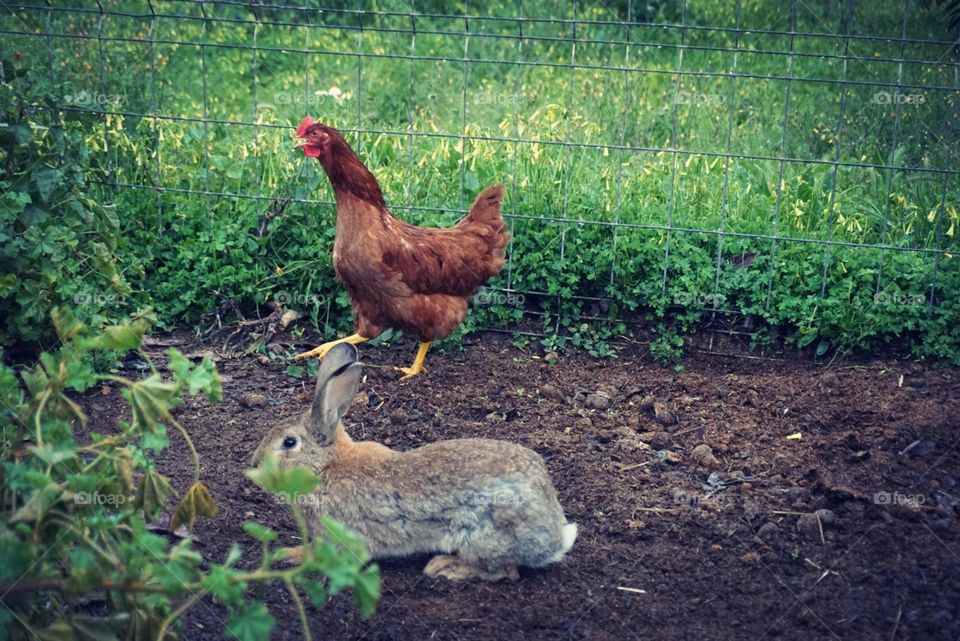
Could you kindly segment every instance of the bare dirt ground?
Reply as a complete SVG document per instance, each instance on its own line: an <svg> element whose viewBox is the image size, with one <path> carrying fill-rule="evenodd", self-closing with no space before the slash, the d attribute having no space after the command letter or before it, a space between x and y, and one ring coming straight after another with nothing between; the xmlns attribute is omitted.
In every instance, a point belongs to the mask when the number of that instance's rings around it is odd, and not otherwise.
<svg viewBox="0 0 960 641"><path fill-rule="evenodd" d="M696 356L684 359L682 373L653 364L645 348L628 349L610 361L575 355L550 365L540 355L517 350L503 334L474 335L464 352L430 353L428 375L403 383L390 368L369 367L362 392L345 421L352 436L406 449L439 439L475 436L510 440L530 447L544 456L570 520L579 524L580 538L564 563L541 570L522 570L519 582L453 584L421 574L426 557L382 562L383 596L373 618L362 621L349 594L338 596L324 610L309 610L314 638L344 640L687 639L960 639L960 486L960 373L893 359L816 365L795 357L776 361ZM286 509L247 481L242 472L265 430L279 418L305 410L314 381L291 379L282 360L265 364L253 358L219 360L225 399L215 406L196 398L179 410L179 420L192 432L203 463L203 477L222 507L218 518L197 522L198 547L209 559L223 560L232 541L242 542L245 565L258 562L258 547L241 531L242 520L255 519L281 528L285 544L296 545L295 530ZM222 639L227 612L210 598L190 610L183 623L183 639ZM285 590L272 585L259 593L279 621L273 639L299 639L302 632ZM185 446L176 439L157 464L181 491L191 476ZM116 393L84 398L93 426L125 417L126 407ZM372 366L407 364L414 347L408 340L388 348L361 347L361 358ZM265 395L266 407L244 407L243 394Z"/></svg>

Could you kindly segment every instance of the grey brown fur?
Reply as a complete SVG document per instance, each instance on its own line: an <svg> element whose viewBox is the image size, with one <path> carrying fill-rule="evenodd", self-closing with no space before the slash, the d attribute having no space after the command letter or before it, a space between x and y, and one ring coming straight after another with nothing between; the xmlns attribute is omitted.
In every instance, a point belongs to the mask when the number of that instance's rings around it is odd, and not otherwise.
<svg viewBox="0 0 960 641"><path fill-rule="evenodd" d="M318 515L325 515L343 522L364 537L374 557L390 557L429 552L440 553L427 564L425 573L456 579L477 577L491 580L517 576L516 566L541 567L560 560L573 545L577 527L567 522L541 456L529 449L513 443L486 439L460 439L437 442L406 452L397 452L373 441L355 442L346 434L341 419L356 394L362 372L354 346L339 343L328 352L321 365L312 408L301 416L288 419L269 431L253 456L254 465L271 453L281 467L307 466L324 480L316 494L303 504L312 525L319 527Z"/></svg>

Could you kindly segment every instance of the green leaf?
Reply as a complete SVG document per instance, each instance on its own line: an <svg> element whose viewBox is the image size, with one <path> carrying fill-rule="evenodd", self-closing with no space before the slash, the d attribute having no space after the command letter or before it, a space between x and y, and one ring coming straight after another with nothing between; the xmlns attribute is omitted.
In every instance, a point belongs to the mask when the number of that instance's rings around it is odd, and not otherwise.
<svg viewBox="0 0 960 641"><path fill-rule="evenodd" d="M818 337L816 333L803 335L797 342L797 347L801 349L805 348L809 345Z"/></svg>
<svg viewBox="0 0 960 641"><path fill-rule="evenodd" d="M31 453L42 461L46 466L53 466L59 463L76 457L76 449L73 443L67 444L59 444L55 445L49 444L45 444L42 446L31 446L28 448Z"/></svg>
<svg viewBox="0 0 960 641"><path fill-rule="evenodd" d="M174 594L179 594L186 590L187 586L197 581L199 576L198 567L203 560L203 556L191 548L191 543L190 539L185 539L170 551L170 557L168 562L159 563L154 566L154 577L169 591Z"/></svg>
<svg viewBox="0 0 960 641"><path fill-rule="evenodd" d="M68 556L71 565L71 569L85 571L96 567L97 560L93 553L84 548L72 548L68 550Z"/></svg>
<svg viewBox="0 0 960 641"><path fill-rule="evenodd" d="M278 535L275 531L265 526L255 522L249 521L245 521L242 526L246 533L258 541L263 544L268 544L276 539Z"/></svg>
<svg viewBox="0 0 960 641"><path fill-rule="evenodd" d="M48 202L54 191L62 181L64 175L59 170L49 167L42 167L32 172L32 180L43 202Z"/></svg>
<svg viewBox="0 0 960 641"><path fill-rule="evenodd" d="M66 378L64 382L64 386L79 392L83 392L96 383L97 377L93 368L89 363L82 361L69 361L66 366Z"/></svg>
<svg viewBox="0 0 960 641"><path fill-rule="evenodd" d="M175 348L171 348L166 352L170 360L169 366L176 379L185 382L189 377L191 366L190 362L180 351Z"/></svg>
<svg viewBox="0 0 960 641"><path fill-rule="evenodd" d="M59 485L55 483L50 483L44 487L35 491L26 502L9 517L9 522L14 523L32 521L36 521L44 517L49 510L63 495L63 488Z"/></svg>
<svg viewBox="0 0 960 641"><path fill-rule="evenodd" d="M71 474L66 477L66 485L69 490L75 492L85 492L90 493L95 491L100 485L102 481L101 477L97 475L91 474L77 473L79 474Z"/></svg>
<svg viewBox="0 0 960 641"><path fill-rule="evenodd" d="M85 342L86 349L110 349L125 352L139 347L147 328L145 320L137 320L129 323L105 327L100 335Z"/></svg>
<svg viewBox="0 0 960 641"><path fill-rule="evenodd" d="M95 589L100 581L100 572L97 566L97 558L87 549L78 547L68 550L69 565L66 572L68 589L74 592L81 593Z"/></svg>
<svg viewBox="0 0 960 641"><path fill-rule="evenodd" d="M160 423L156 425L155 431L144 432L141 442L141 448L145 450L151 450L158 454L169 446L169 441L165 425Z"/></svg>
<svg viewBox="0 0 960 641"><path fill-rule="evenodd" d="M242 555L242 551L238 543L233 543L228 553L227 557L225 561L225 565L232 566L240 559Z"/></svg>
<svg viewBox="0 0 960 641"><path fill-rule="evenodd" d="M147 529L146 522L136 514L130 520L130 526L134 535L132 542L136 551L146 556L147 559L153 559L160 560L166 556L169 543L166 537L156 534Z"/></svg>
<svg viewBox="0 0 960 641"><path fill-rule="evenodd" d="M51 312L51 319L57 334L64 343L68 342L76 336L86 330L86 326L76 318L72 312L66 308L55 307Z"/></svg>
<svg viewBox="0 0 960 641"><path fill-rule="evenodd" d="M301 575L297 582L304 590L307 594L310 600L316 608L321 608L325 606L328 598L328 594L325 588L323 577L316 578L308 577Z"/></svg>
<svg viewBox="0 0 960 641"><path fill-rule="evenodd" d="M20 579L34 566L34 555L36 550L30 545L17 539L12 531L6 530L0 538L0 580L7 582ZM1 612L7 608L0 608Z"/></svg>
<svg viewBox="0 0 960 641"><path fill-rule="evenodd" d="M324 527L326 540L334 544L351 546L360 541L359 536L342 523L329 517L321 517L321 523Z"/></svg>
<svg viewBox="0 0 960 641"><path fill-rule="evenodd" d="M240 580L241 573L235 570L228 564L220 565L212 564L209 573L202 581L203 587L220 600L228 604L235 604L242 601L247 590L247 585L245 581Z"/></svg>
<svg viewBox="0 0 960 641"><path fill-rule="evenodd" d="M354 587L355 600L363 618L369 618L374 612L381 595L381 580L379 567L375 564L370 564L364 568L357 577Z"/></svg>
<svg viewBox="0 0 960 641"><path fill-rule="evenodd" d="M24 399L23 393L14 371L0 362L0 416L5 412L11 412L15 414L21 413Z"/></svg>
<svg viewBox="0 0 960 641"><path fill-rule="evenodd" d="M164 381L159 374L155 373L123 390L123 394L131 404L135 427L151 431L157 430L157 423L164 419L168 422L173 421L170 410L177 401L178 384Z"/></svg>
<svg viewBox="0 0 960 641"><path fill-rule="evenodd" d="M306 374L305 370L303 366L294 365L290 365L286 368L285 373L289 376L296 379L302 379Z"/></svg>
<svg viewBox="0 0 960 641"><path fill-rule="evenodd" d="M214 363L210 358L205 356L195 368L191 369L191 363L178 350L172 348L167 352L170 359L170 367L176 379L188 387L189 394L193 395L201 390L205 392L210 402L217 402L222 396L222 385Z"/></svg>
<svg viewBox="0 0 960 641"><path fill-rule="evenodd" d="M262 602L243 603L228 619L226 630L227 634L242 641L262 641L269 638L275 625L275 621Z"/></svg>
<svg viewBox="0 0 960 641"><path fill-rule="evenodd" d="M21 374L30 394L35 397L40 395L47 387L50 383L50 379L42 367L36 366L31 370L27 370Z"/></svg>
<svg viewBox="0 0 960 641"><path fill-rule="evenodd" d="M12 219L14 217L22 212L27 205L31 204L32 200L28 192L9 191L0 196L0 213Z"/></svg>
<svg viewBox="0 0 960 641"><path fill-rule="evenodd" d="M271 456L267 456L259 468L246 470L246 476L263 489L269 492L293 498L310 494L318 487L320 480L312 471L305 467L297 467L286 469L279 469L276 465L276 460Z"/></svg>

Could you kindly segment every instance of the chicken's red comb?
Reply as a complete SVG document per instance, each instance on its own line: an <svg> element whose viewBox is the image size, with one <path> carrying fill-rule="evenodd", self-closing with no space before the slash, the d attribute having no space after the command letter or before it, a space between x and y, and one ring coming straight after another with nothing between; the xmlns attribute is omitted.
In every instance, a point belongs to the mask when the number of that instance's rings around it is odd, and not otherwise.
<svg viewBox="0 0 960 641"><path fill-rule="evenodd" d="M297 129L296 133L298 137L304 137L306 130L315 123L311 117L307 116L302 120Z"/></svg>

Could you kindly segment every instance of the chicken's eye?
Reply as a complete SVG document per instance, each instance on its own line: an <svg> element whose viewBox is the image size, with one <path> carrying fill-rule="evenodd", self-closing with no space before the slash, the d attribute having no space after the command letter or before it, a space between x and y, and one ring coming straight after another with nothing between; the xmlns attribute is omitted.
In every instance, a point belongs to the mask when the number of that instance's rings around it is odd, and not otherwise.
<svg viewBox="0 0 960 641"><path fill-rule="evenodd" d="M288 436L282 441L282 446L286 449L291 449L296 446L297 442L296 438L292 436Z"/></svg>

